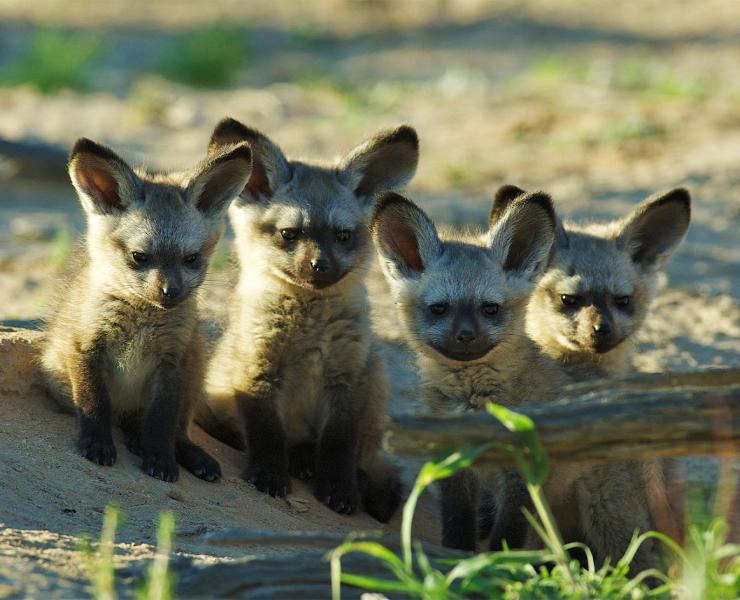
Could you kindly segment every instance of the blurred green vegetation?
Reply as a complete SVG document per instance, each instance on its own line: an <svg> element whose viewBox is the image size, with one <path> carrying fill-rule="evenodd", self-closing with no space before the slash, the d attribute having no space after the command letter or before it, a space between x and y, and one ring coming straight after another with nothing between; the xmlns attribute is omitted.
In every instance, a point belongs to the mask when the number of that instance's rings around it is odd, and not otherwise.
<svg viewBox="0 0 740 600"><path fill-rule="evenodd" d="M328 34L314 23L306 23L292 29L289 34L288 44L292 49L301 50L307 50L315 48L330 42L330 38Z"/></svg>
<svg viewBox="0 0 740 600"><path fill-rule="evenodd" d="M95 34L66 32L50 28L41 28L36 31L18 58L0 72L0 83L7 85L30 85L41 93L48 94L64 89L79 91L87 91L93 69L104 54L100 39Z"/></svg>
<svg viewBox="0 0 740 600"><path fill-rule="evenodd" d="M158 67L158 72L169 79L183 84L204 88L223 87L232 84L237 72L247 61L249 49L245 33L226 24L215 23L179 35L175 40L172 47Z"/></svg>
<svg viewBox="0 0 740 600"><path fill-rule="evenodd" d="M607 60L603 58L576 58L559 55L543 57L535 61L518 76L514 78L515 87L521 87L526 90L537 91L560 89L570 84L582 85L607 91L625 92L646 101L658 101L675 100L693 102L699 102L707 98L718 84L712 78L701 74L680 71L665 61L636 54L613 60Z"/></svg>
<svg viewBox="0 0 740 600"><path fill-rule="evenodd" d="M232 262L231 245L226 240L222 238L217 245L211 261L211 268L216 271L224 271L232 266Z"/></svg>
<svg viewBox="0 0 740 600"><path fill-rule="evenodd" d="M461 187L463 188L474 187L481 184L484 180L483 174L471 163L461 163L446 166L445 175L446 179L449 184L455 187Z"/></svg>
<svg viewBox="0 0 740 600"><path fill-rule="evenodd" d="M56 228L52 242L51 260L55 271L62 271L66 266L72 253L74 242L74 236L67 225L63 224Z"/></svg>
<svg viewBox="0 0 740 600"><path fill-rule="evenodd" d="M125 516L118 506L111 504L105 507L103 525L99 540L95 543L85 534L78 539L78 547L82 553L91 586L92 597L98 600L115 600L118 596L116 587L115 536L119 525L125 520ZM173 543L175 532L175 516L169 511L163 511L159 516L156 553L135 590L134 597L138 600L170 600L174 597L175 579L170 567L170 560L173 549Z"/></svg>

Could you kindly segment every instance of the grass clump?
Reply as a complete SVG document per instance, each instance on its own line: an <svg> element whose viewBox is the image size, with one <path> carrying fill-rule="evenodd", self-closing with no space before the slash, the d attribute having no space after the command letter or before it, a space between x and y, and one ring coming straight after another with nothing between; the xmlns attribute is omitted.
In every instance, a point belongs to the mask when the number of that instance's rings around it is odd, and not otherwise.
<svg viewBox="0 0 740 600"><path fill-rule="evenodd" d="M93 68L102 56L103 52L99 37L93 34L78 32L65 32L50 28L37 29L17 60L0 72L0 81L9 85L29 85L44 94L50 94L63 89L86 91L89 87L89 83Z"/></svg>
<svg viewBox="0 0 740 600"><path fill-rule="evenodd" d="M224 87L233 83L236 74L248 57L248 49L243 33L233 27L223 24L213 24L182 34L176 39L173 46L159 67L159 72L168 79L191 86L209 88Z"/></svg>
<svg viewBox="0 0 740 600"><path fill-rule="evenodd" d="M85 565L93 590L93 594L96 600L112 600L116 599L115 582L115 568L113 562L115 533L121 516L119 508L114 505L110 505L105 508L103 526L96 552L88 538L83 538L80 542L80 548L83 553Z"/></svg>
<svg viewBox="0 0 740 600"><path fill-rule="evenodd" d="M79 542L92 588L92 595L97 600L115 600L117 596L115 585L114 546L115 533L121 518L121 510L112 504L105 508L103 527L96 550L88 538L84 538ZM155 557L148 569L144 579L135 594L137 600L171 600L174 596L174 577L169 568L169 564L175 527L174 515L168 511L161 514L157 531L157 548Z"/></svg>
<svg viewBox="0 0 740 600"><path fill-rule="evenodd" d="M466 558L430 560L421 544L411 541L411 526L418 498L429 485L470 466L489 445L456 452L423 465L404 508L401 535L401 556L372 540L350 541L329 552L334 600L340 600L342 583L375 592L397 593L407 597L429 600L483 598L514 600L562 598L573 599L615 599L666 598L721 600L737 597L740 589L740 546L726 543L726 527L721 521L714 521L707 529L691 528L689 546L685 549L657 531L634 535L624 555L614 564L596 565L590 549L579 543L565 544L541 489L550 468L531 419L493 404L488 411L518 435L518 445L509 447L525 480L538 517L526 512L527 519L542 540L544 548L538 551L505 550L497 552L485 552ZM675 560L675 575L669 576L653 568L631 576L629 567L641 544L652 538L662 542ZM375 558L388 569L389 577L384 579L343 572L341 561L349 553L361 553ZM570 558L569 551L580 549L586 557L586 566Z"/></svg>

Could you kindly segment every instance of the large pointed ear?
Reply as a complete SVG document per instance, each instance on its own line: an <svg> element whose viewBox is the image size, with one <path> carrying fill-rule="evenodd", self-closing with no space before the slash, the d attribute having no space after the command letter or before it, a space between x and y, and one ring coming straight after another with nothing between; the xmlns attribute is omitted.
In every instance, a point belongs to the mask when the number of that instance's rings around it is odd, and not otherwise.
<svg viewBox="0 0 740 600"><path fill-rule="evenodd" d="M82 205L86 212L94 214L115 214L123 211L139 197L140 181L131 168L113 151L86 138L80 138L74 145L70 154L68 169L71 180L78 193Z"/></svg>
<svg viewBox="0 0 740 600"><path fill-rule="evenodd" d="M252 168L251 175L240 198L246 202L266 202L271 199L276 189L281 185L288 182L291 177L290 165L280 148L266 136L257 130L248 127L233 118L225 118L217 124L211 136L209 144L209 154L216 152L225 145L231 145L236 143L247 142L252 150Z"/></svg>
<svg viewBox="0 0 740 600"><path fill-rule="evenodd" d="M525 194L524 190L514 185L507 184L499 188L496 193L493 201L491 211L489 215L489 228L493 227L500 219L511 204L515 199Z"/></svg>
<svg viewBox="0 0 740 600"><path fill-rule="evenodd" d="M441 252L441 244L434 224L424 212L411 201L395 193L387 193L378 200L371 226L371 230L375 244L388 276L395 279L417 278Z"/></svg>
<svg viewBox="0 0 740 600"><path fill-rule="evenodd" d="M250 177L252 170L252 153L249 146L245 143L234 145L226 146L218 153L214 152L196 168L195 174L191 178L186 191L186 197L199 211L207 215L217 216L225 210L228 206L244 189Z"/></svg>
<svg viewBox="0 0 740 600"><path fill-rule="evenodd" d="M395 129L382 131L352 150L339 164L339 177L359 197L370 203L375 195L383 192L397 190L405 186L415 173L419 156L419 145L417 133L412 127L403 125Z"/></svg>
<svg viewBox="0 0 740 600"><path fill-rule="evenodd" d="M635 263L647 269L657 268L665 262L675 250L685 236L690 222L691 204L689 192L681 187L668 192L650 197L642 203L625 219L616 240L619 247L627 251Z"/></svg>
<svg viewBox="0 0 740 600"><path fill-rule="evenodd" d="M546 268L550 257L555 234L556 219L550 196L542 192L534 192L521 196L512 202L499 221L489 231L489 241L491 249L500 259L504 269L509 275L530 280L536 279Z"/></svg>

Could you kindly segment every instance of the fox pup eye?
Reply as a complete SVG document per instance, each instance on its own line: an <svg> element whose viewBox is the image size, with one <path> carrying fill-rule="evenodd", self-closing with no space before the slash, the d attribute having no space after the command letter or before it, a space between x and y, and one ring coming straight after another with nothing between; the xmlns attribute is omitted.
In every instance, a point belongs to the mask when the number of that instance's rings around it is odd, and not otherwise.
<svg viewBox="0 0 740 600"><path fill-rule="evenodd" d="M487 316L495 316L499 311L499 304L492 302L483 303L482 308L483 313Z"/></svg>
<svg viewBox="0 0 740 600"><path fill-rule="evenodd" d="M563 305L572 307L577 305L578 301L578 297L574 295L562 294L560 298Z"/></svg>
<svg viewBox="0 0 740 600"><path fill-rule="evenodd" d="M630 301L630 296L619 296L614 299L616 305L620 307L625 307L629 305Z"/></svg>
<svg viewBox="0 0 740 600"><path fill-rule="evenodd" d="M280 233L285 240L291 241L296 240L299 234L299 230L295 228L284 228L286 229L281 229Z"/></svg>
<svg viewBox="0 0 740 600"><path fill-rule="evenodd" d="M193 264L197 262L200 256L198 252L193 254L189 255L184 258L184 262L187 264Z"/></svg>
<svg viewBox="0 0 740 600"><path fill-rule="evenodd" d="M149 256L146 254L141 252L135 251L132 252L132 257L134 261L138 264L142 265L147 263L149 260Z"/></svg>
<svg viewBox="0 0 740 600"><path fill-rule="evenodd" d="M339 230L336 234L336 240L341 243L345 243L349 241L351 237L352 233L350 230Z"/></svg>
<svg viewBox="0 0 740 600"><path fill-rule="evenodd" d="M447 311L448 305L443 303L437 303L429 306L429 309L432 314L436 316L441 316Z"/></svg>

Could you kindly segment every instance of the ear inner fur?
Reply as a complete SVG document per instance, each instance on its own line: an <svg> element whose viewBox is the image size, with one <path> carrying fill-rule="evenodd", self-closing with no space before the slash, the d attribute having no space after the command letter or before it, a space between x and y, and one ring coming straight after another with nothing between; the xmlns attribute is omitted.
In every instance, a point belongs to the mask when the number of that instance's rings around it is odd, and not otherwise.
<svg viewBox="0 0 740 600"><path fill-rule="evenodd" d="M252 164L252 154L248 145L243 143L225 151L219 156L208 160L200 167L200 171L194 178L189 187L191 193L197 193L196 206L203 213L216 213L225 208L228 203L242 191L250 175Z"/></svg>
<svg viewBox="0 0 740 600"><path fill-rule="evenodd" d="M373 220L372 229L383 253L397 263L401 261L401 267L405 270L417 273L423 272L425 268L425 254L427 259L436 249L438 242L434 226L424 212L417 206L399 194L387 193L378 202L375 215Z"/></svg>
<svg viewBox="0 0 740 600"><path fill-rule="evenodd" d="M415 130L408 126L401 126L393 130L382 131L353 150L344 158L339 167L340 177L351 186L356 195L363 197L371 197L381 192L402 187L414 175L418 162L419 150L418 137Z"/></svg>
<svg viewBox="0 0 740 600"><path fill-rule="evenodd" d="M78 180L86 193L97 198L104 205L112 209L123 210L123 207L119 193L119 187L114 177L107 173L102 169L97 168L84 159L79 159L76 163Z"/></svg>
<svg viewBox="0 0 740 600"><path fill-rule="evenodd" d="M508 229L510 237L505 260L503 266L506 271L532 270L537 272L539 264L528 265L533 259L543 243L547 243L546 257L550 255L555 224L555 217L551 201L548 195L541 192L536 192L519 198L513 202L500 221L495 225L494 236L502 234L504 229ZM549 244L540 237L544 235L549 237Z"/></svg>
<svg viewBox="0 0 740 600"><path fill-rule="evenodd" d="M209 153L217 152L224 145L247 141L252 150L252 170L251 175L242 195L244 199L257 201L271 198L277 186L288 181L290 177L290 169L289 164L279 147L260 131L251 128L232 118L225 118L216 125L212 134L209 144Z"/></svg>
<svg viewBox="0 0 740 600"><path fill-rule="evenodd" d="M619 244L630 251L634 262L646 265L652 265L671 254L683 238L688 228L690 220L690 196L687 190L680 187L664 194L651 197L635 209L624 225L618 239Z"/></svg>
<svg viewBox="0 0 740 600"><path fill-rule="evenodd" d="M75 187L93 202L94 209L104 213L108 213L125 210L126 201L123 196L127 193L132 193L136 178L129 166L113 151L86 138L80 138L75 144L70 154L69 167L70 176Z"/></svg>
<svg viewBox="0 0 740 600"><path fill-rule="evenodd" d="M386 252L392 254L402 257L406 265L415 272L420 273L424 271L424 265L419 252L418 243L412 231L407 228L403 233L396 230L391 231L389 238L384 238L383 244ZM401 223L400 225L402 229L405 226ZM400 233L402 235L393 235Z"/></svg>

